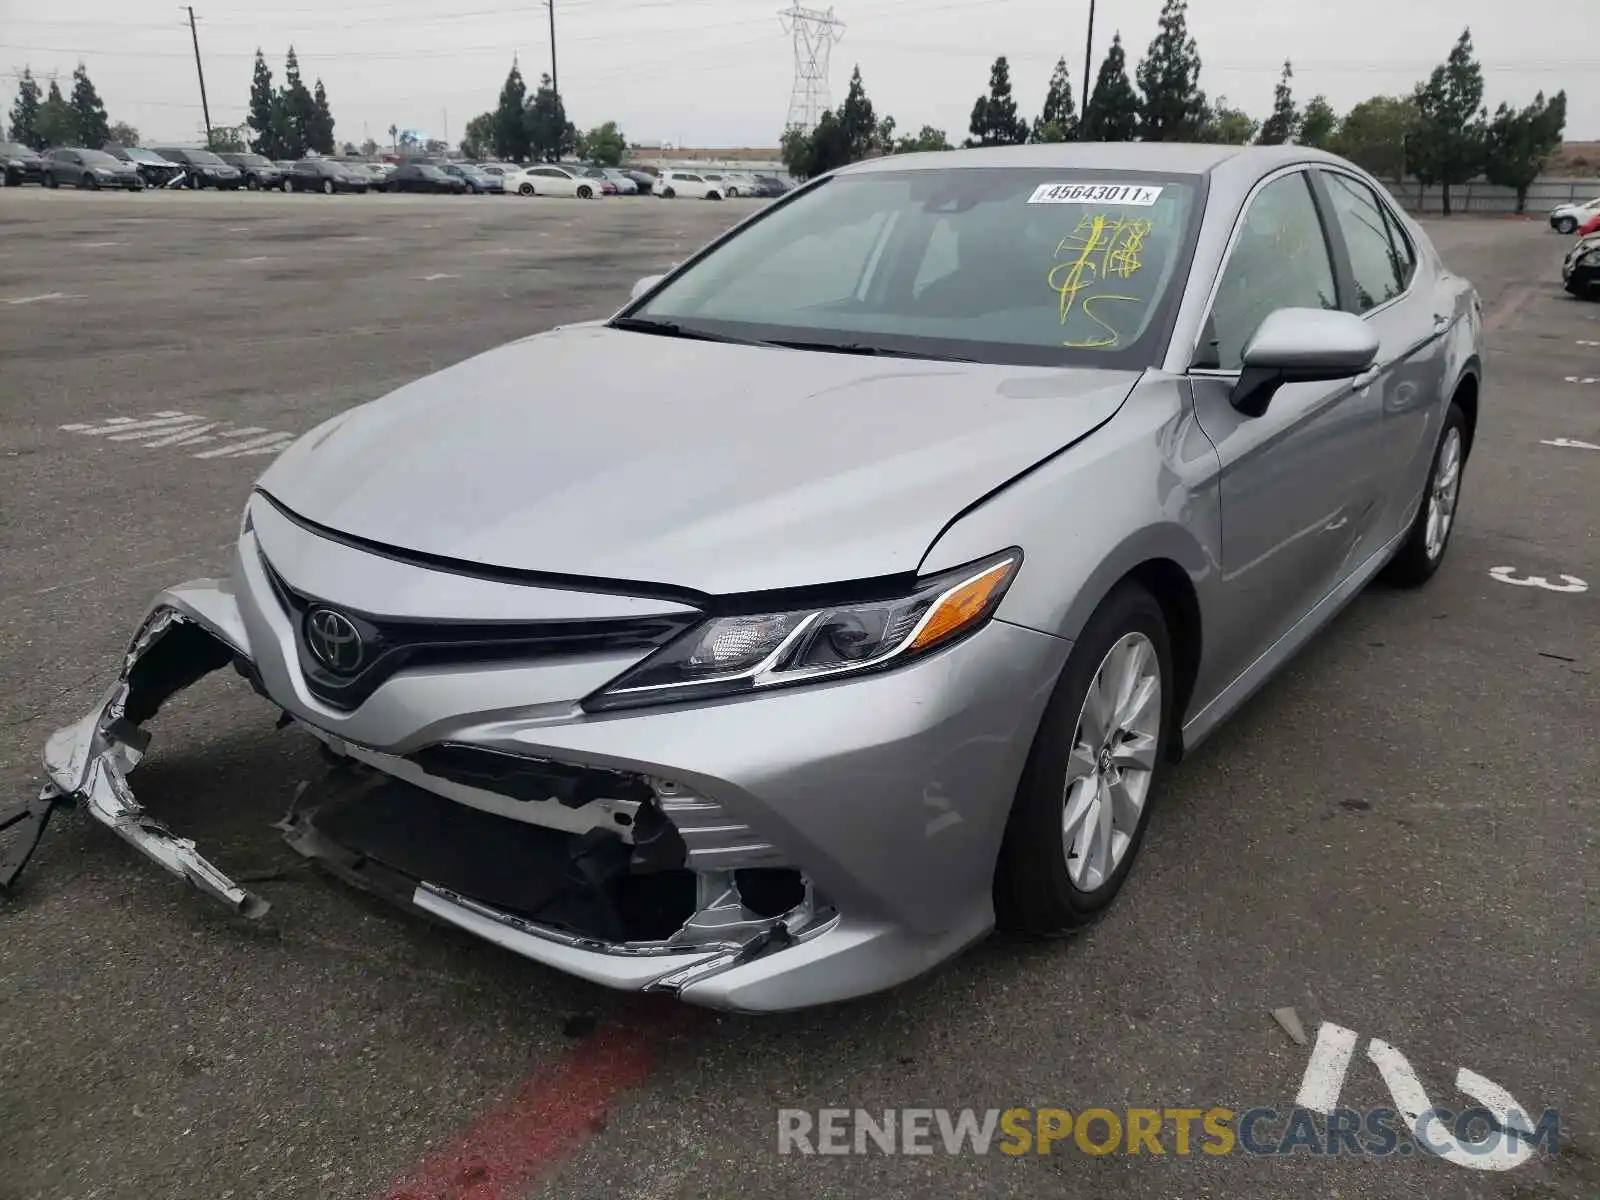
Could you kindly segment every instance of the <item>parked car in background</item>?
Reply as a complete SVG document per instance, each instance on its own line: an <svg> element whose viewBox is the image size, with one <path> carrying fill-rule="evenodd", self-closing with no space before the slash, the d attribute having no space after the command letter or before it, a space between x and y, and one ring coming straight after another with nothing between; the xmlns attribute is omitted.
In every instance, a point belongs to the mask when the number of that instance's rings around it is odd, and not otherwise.
<svg viewBox="0 0 1600 1200"><path fill-rule="evenodd" d="M225 162L216 154L206 150L158 146L150 148L161 157L182 167L184 171L183 186L196 190L207 187L223 190L237 190L244 180L238 169Z"/></svg>
<svg viewBox="0 0 1600 1200"><path fill-rule="evenodd" d="M374 191L388 191L388 180L394 169L394 165L378 162L366 162L345 164L358 174L363 175L368 179L370 189Z"/></svg>
<svg viewBox="0 0 1600 1200"><path fill-rule="evenodd" d="M89 189L116 188L127 190L140 190L146 185L134 166L102 151L71 147L51 149L44 165L46 186L53 188L66 185Z"/></svg>
<svg viewBox="0 0 1600 1200"><path fill-rule="evenodd" d="M1562 278L1564 289L1570 294L1581 299L1595 299L1600 285L1600 234L1591 234L1576 241L1565 257L1562 268Z"/></svg>
<svg viewBox="0 0 1600 1200"><path fill-rule="evenodd" d="M626 172L618 168L601 167L595 169L600 172L601 177L615 186L618 195L632 196L640 193L639 184Z"/></svg>
<svg viewBox="0 0 1600 1200"><path fill-rule="evenodd" d="M517 194L524 196L536 195L585 199L596 198L603 194L603 182L585 176L580 168L549 164L537 164L522 169L508 180L508 190L513 182Z"/></svg>
<svg viewBox="0 0 1600 1200"><path fill-rule="evenodd" d="M1585 238L1600 231L1600 210L1598 210L1591 216L1577 229L1577 235L1580 239Z"/></svg>
<svg viewBox="0 0 1600 1200"><path fill-rule="evenodd" d="M461 180L470 194L504 194L506 189L503 177L486 172L475 164L459 163L433 163L445 174Z"/></svg>
<svg viewBox="0 0 1600 1200"><path fill-rule="evenodd" d="M1550 226L1559 233L1572 234L1591 217L1600 212L1600 196L1583 203L1566 203L1555 206L1551 211L1548 218Z"/></svg>
<svg viewBox="0 0 1600 1200"><path fill-rule="evenodd" d="M790 187L772 175L756 175L755 180L755 188L754 195L765 198L774 198L786 194Z"/></svg>
<svg viewBox="0 0 1600 1200"><path fill-rule="evenodd" d="M402 192L448 194L464 194L467 189L464 181L451 175L432 165L420 163L407 163L399 165L388 177L385 190L392 192Z"/></svg>
<svg viewBox="0 0 1600 1200"><path fill-rule="evenodd" d="M664 199L682 198L720 200L724 198L721 182L697 172L678 169L667 169L662 172L655 189L657 195Z"/></svg>
<svg viewBox="0 0 1600 1200"><path fill-rule="evenodd" d="M13 142L0 142L0 169L3 173L3 185L8 187L19 186L25 183L36 183L41 185L45 184L45 164L43 158L29 147Z"/></svg>
<svg viewBox="0 0 1600 1200"><path fill-rule="evenodd" d="M143 147L127 147L114 143L108 143L100 148L106 153L134 167L149 188L164 188L184 175L184 168Z"/></svg>
<svg viewBox="0 0 1600 1200"><path fill-rule="evenodd" d="M281 189L288 192L287 173L274 162L258 154L247 152L226 152L218 155L222 160L240 171L245 186L251 190L268 190Z"/></svg>
<svg viewBox="0 0 1600 1200"><path fill-rule="evenodd" d="M655 188L656 180L655 176L641 169L628 168L621 171L636 184L640 195L646 195L651 194Z"/></svg>
<svg viewBox="0 0 1600 1200"><path fill-rule="evenodd" d="M721 173L726 187L726 195L731 198L742 196L747 197L756 195L758 186L755 175L745 171L725 171Z"/></svg>
<svg viewBox="0 0 1600 1200"><path fill-rule="evenodd" d="M363 193L369 190L370 184L364 174L358 175L344 164L331 159L299 159L285 178L286 190L292 192L321 192L328 195L339 193Z"/></svg>

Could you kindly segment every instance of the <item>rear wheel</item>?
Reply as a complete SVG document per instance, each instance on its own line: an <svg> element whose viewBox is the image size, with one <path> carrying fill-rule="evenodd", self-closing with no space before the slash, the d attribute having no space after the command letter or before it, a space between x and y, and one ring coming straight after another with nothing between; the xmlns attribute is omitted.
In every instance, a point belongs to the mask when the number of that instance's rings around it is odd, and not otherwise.
<svg viewBox="0 0 1600 1200"><path fill-rule="evenodd" d="M1110 905L1123 884L1142 843L1166 749L1174 689L1169 636L1161 607L1147 589L1131 581L1116 588L1093 614L1071 652L1035 738L1009 818L996 874L995 899L998 923L1008 928L1037 935L1060 936L1085 926Z"/></svg>
<svg viewBox="0 0 1600 1200"><path fill-rule="evenodd" d="M253 175L247 177L245 183L247 190L253 191L258 190L260 186L258 178Z"/></svg>
<svg viewBox="0 0 1600 1200"><path fill-rule="evenodd" d="M721 193L715 190L711 190L706 195L706 199L714 201L720 201L724 198Z"/></svg>
<svg viewBox="0 0 1600 1200"><path fill-rule="evenodd" d="M333 195L336 189L333 180L323 180L322 190L325 195Z"/></svg>
<svg viewBox="0 0 1600 1200"><path fill-rule="evenodd" d="M524 182L518 186L518 194L524 197L532 197L535 193L535 189L531 183Z"/></svg>
<svg viewBox="0 0 1600 1200"><path fill-rule="evenodd" d="M665 187L660 193L661 197L667 199L671 199L675 198L675 189L671 187Z"/></svg>
<svg viewBox="0 0 1600 1200"><path fill-rule="evenodd" d="M578 198L585 200L591 199L594 194L593 189L587 185L579 185L576 192Z"/></svg>
<svg viewBox="0 0 1600 1200"><path fill-rule="evenodd" d="M1466 422L1461 410L1453 401L1448 408L1418 512L1405 542L1385 569L1384 579L1399 587L1415 587L1427 582L1442 562L1454 524L1466 451Z"/></svg>

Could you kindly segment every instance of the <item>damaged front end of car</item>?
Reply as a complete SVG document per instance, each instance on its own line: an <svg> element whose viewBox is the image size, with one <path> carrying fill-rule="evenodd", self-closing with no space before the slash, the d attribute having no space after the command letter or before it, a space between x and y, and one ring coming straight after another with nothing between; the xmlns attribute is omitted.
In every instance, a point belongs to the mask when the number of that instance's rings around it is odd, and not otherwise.
<svg viewBox="0 0 1600 1200"><path fill-rule="evenodd" d="M266 915L270 902L238 883L143 808L128 783L151 743L145 725L171 696L230 665L279 711L278 726L298 725L318 739L329 769L301 785L280 828L289 847L345 881L548 965L610 987L680 993L686 986L828 931L839 919L805 876L716 804L680 783L645 774L517 754L447 740L399 753L358 745L316 727L274 700L259 678L232 581L204 580L163 592L151 606L122 661L117 681L94 711L49 738L43 758L49 781L36 799L3 820L26 826L0 867L0 888L12 887L57 806L77 806L173 874L249 920Z"/></svg>

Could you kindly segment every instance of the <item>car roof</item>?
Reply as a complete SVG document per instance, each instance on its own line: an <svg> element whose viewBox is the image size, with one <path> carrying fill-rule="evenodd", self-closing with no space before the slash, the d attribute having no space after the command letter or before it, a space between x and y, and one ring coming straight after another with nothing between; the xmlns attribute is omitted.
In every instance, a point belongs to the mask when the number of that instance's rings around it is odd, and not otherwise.
<svg viewBox="0 0 1600 1200"><path fill-rule="evenodd" d="M908 169L917 170L995 167L1098 170L1143 170L1174 174L1208 174L1226 162L1264 172L1281 163L1312 159L1339 160L1302 146L1250 146L1163 142L1075 142L975 148L891 156L866 160L839 169L839 175Z"/></svg>

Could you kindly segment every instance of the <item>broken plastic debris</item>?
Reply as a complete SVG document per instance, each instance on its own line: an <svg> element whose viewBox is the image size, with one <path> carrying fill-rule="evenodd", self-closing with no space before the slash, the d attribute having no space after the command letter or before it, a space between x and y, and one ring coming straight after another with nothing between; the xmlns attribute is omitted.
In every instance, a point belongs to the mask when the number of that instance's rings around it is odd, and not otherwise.
<svg viewBox="0 0 1600 1200"><path fill-rule="evenodd" d="M1297 1045L1305 1046L1308 1041L1295 1009L1291 1007L1283 1007L1272 1010L1272 1016Z"/></svg>

